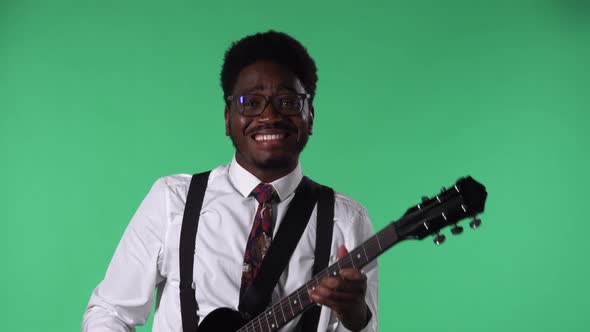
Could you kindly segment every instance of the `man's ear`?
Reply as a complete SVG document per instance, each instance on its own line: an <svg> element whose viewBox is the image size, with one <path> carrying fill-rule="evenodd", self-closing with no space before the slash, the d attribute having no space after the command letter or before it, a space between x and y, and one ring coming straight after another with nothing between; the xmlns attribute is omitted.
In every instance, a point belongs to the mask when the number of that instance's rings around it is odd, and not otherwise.
<svg viewBox="0 0 590 332"><path fill-rule="evenodd" d="M308 134L311 135L313 134L313 124L315 115L315 111L313 106L310 107L308 126Z"/></svg>
<svg viewBox="0 0 590 332"><path fill-rule="evenodd" d="M229 112L230 112L228 107L226 106L224 111L225 125L225 132L226 136L230 136L230 121L229 116L230 116Z"/></svg>

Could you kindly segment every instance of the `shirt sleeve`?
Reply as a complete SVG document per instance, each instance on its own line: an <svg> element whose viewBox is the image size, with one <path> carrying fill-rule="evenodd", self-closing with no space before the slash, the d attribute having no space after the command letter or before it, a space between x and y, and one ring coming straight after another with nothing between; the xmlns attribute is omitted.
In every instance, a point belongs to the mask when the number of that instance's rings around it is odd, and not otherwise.
<svg viewBox="0 0 590 332"><path fill-rule="evenodd" d="M367 288L365 300L371 312L372 316L367 325L360 332L378 332L378 268L377 259L371 262L361 269L367 275ZM345 236L345 241L347 250L351 251L357 247L370 237L375 234L366 210L362 208L354 219L351 227ZM343 324L336 319L335 314L331 312L330 322L335 321L335 323L328 326L328 332L351 332Z"/></svg>
<svg viewBox="0 0 590 332"><path fill-rule="evenodd" d="M135 331L135 326L145 324L151 309L156 285L164 279L159 273L158 264L161 257L166 230L166 185L161 178L153 186L141 204L127 227L112 259L103 280L93 291L83 318L82 327L82 332L120 332Z"/></svg>

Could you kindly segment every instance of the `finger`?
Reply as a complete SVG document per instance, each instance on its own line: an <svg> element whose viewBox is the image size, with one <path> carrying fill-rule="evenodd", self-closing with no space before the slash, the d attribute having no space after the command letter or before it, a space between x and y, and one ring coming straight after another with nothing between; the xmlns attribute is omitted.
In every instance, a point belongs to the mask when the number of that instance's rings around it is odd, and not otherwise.
<svg viewBox="0 0 590 332"><path fill-rule="evenodd" d="M310 292L310 297L314 302L334 308L340 308L344 307L349 306L363 300L364 298L362 294L358 292L347 292L333 289L321 286L318 286L314 291Z"/></svg>
<svg viewBox="0 0 590 332"><path fill-rule="evenodd" d="M351 271L345 272L345 276L350 274L352 276L340 277L325 277L320 280L319 286L325 287L325 288L338 290L346 292L358 293L365 294L367 286L366 278L363 274L359 274L357 269L357 272Z"/></svg>
<svg viewBox="0 0 590 332"><path fill-rule="evenodd" d="M339 285L341 278L337 277L331 277L327 276L323 278L322 278L319 283L318 285L321 286L333 289L337 288Z"/></svg>
<svg viewBox="0 0 590 332"><path fill-rule="evenodd" d="M340 278L334 277L325 277L319 283L318 287L325 289L341 292L357 294L364 296L366 289L366 280L348 280Z"/></svg>
<svg viewBox="0 0 590 332"><path fill-rule="evenodd" d="M339 272L340 277L347 280L357 280L362 281L367 279L366 275L360 270L358 269L348 268L344 268L346 269L341 269Z"/></svg>
<svg viewBox="0 0 590 332"><path fill-rule="evenodd" d="M348 281L344 280L339 283L339 284L335 289L340 292L353 293L364 295L366 292L366 284L361 281Z"/></svg>
<svg viewBox="0 0 590 332"><path fill-rule="evenodd" d="M341 245L338 250L338 259L342 259L344 256L348 255L349 252L348 251L344 245Z"/></svg>

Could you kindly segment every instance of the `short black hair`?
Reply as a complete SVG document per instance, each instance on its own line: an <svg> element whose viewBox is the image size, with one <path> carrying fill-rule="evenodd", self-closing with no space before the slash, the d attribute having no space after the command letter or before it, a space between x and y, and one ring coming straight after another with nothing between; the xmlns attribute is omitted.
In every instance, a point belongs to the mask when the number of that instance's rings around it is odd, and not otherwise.
<svg viewBox="0 0 590 332"><path fill-rule="evenodd" d="M266 32L253 34L245 37L231 44L230 48L226 51L221 72L221 83L225 99L231 94L240 72L244 68L260 60L265 60L288 67L300 80L307 93L312 94L312 99L315 94L317 81L317 68L314 61L308 53L305 47L297 40L285 33L270 30Z"/></svg>

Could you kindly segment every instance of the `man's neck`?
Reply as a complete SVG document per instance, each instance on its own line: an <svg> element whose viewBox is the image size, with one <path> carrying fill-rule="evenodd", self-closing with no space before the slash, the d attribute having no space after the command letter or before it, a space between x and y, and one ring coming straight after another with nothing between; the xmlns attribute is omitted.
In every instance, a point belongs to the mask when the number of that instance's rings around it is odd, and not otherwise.
<svg viewBox="0 0 590 332"><path fill-rule="evenodd" d="M297 162L292 165L287 165L284 167L262 168L253 166L240 160L240 158L236 158L236 161L240 166L260 180L265 183L270 183L287 175L293 171L297 166Z"/></svg>

